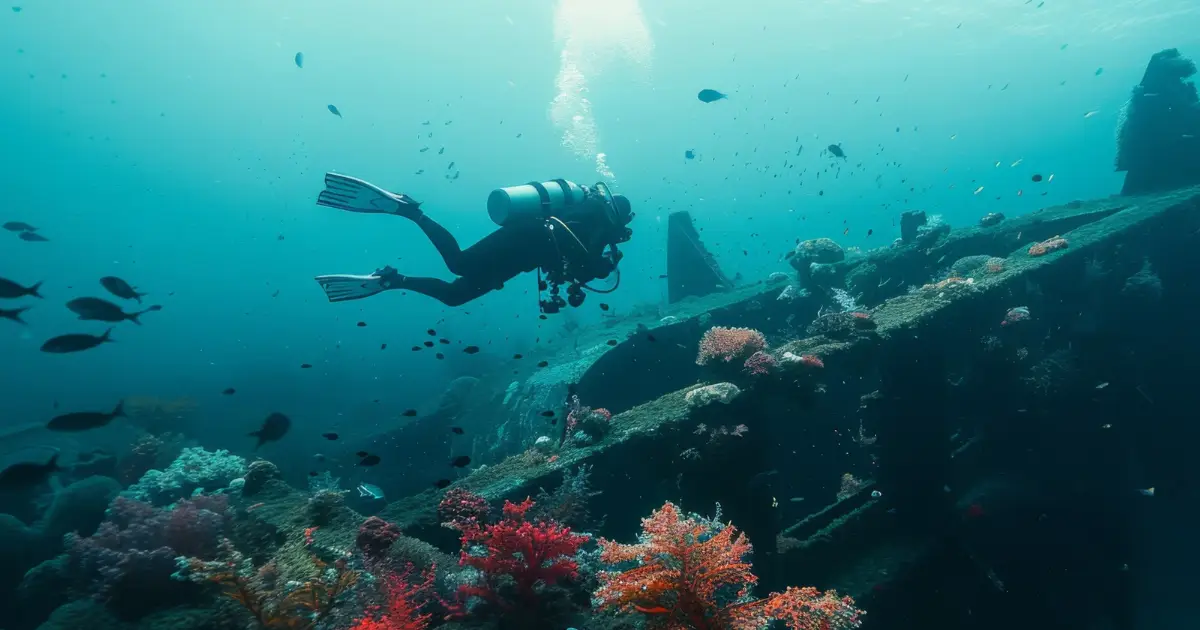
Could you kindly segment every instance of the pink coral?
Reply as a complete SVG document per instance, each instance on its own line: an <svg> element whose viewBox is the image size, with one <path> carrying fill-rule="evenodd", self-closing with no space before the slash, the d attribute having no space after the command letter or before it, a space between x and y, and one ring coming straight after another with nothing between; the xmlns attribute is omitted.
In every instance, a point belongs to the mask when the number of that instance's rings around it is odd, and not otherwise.
<svg viewBox="0 0 1200 630"><path fill-rule="evenodd" d="M737 360L743 360L760 351L765 350L767 344L765 338L761 332L750 328L731 328L718 326L710 329L704 334L700 342L700 347L696 363L701 366L717 360L727 363Z"/></svg>
<svg viewBox="0 0 1200 630"><path fill-rule="evenodd" d="M814 368L824 368L825 366L821 358L815 355L807 354L802 354L799 359L800 363L806 366Z"/></svg>
<svg viewBox="0 0 1200 630"><path fill-rule="evenodd" d="M745 361L744 366L744 370L750 374L757 376L766 375L772 372L778 365L778 361L771 355L765 352L758 351Z"/></svg>
<svg viewBox="0 0 1200 630"><path fill-rule="evenodd" d="M1036 243L1029 248L1028 254L1035 257L1042 256L1054 251L1067 248L1069 245L1068 241L1060 236L1056 236L1039 243Z"/></svg>
<svg viewBox="0 0 1200 630"><path fill-rule="evenodd" d="M362 552L364 556L370 559L378 559L383 557L394 543L401 535L400 529L395 525L376 516L371 516L363 522L358 531L356 539L356 546Z"/></svg>
<svg viewBox="0 0 1200 630"><path fill-rule="evenodd" d="M451 488L444 496L437 508L438 517L444 527L462 530L466 525L486 523L490 512L490 507L486 499L477 494L461 488Z"/></svg>

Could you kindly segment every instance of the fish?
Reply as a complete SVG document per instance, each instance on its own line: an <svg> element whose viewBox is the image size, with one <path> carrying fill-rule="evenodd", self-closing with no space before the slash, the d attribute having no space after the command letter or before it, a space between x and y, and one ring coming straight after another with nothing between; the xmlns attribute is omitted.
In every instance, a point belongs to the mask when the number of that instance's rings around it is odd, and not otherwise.
<svg viewBox="0 0 1200 630"><path fill-rule="evenodd" d="M444 360L445 356L443 353L435 353L435 358L439 360Z"/></svg>
<svg viewBox="0 0 1200 630"><path fill-rule="evenodd" d="M549 362L544 360L537 363L537 367L542 368L548 367L549 363Z"/></svg>
<svg viewBox="0 0 1200 630"><path fill-rule="evenodd" d="M24 241L31 242L48 242L49 239L35 232L25 231L19 234L18 238Z"/></svg>
<svg viewBox="0 0 1200 630"><path fill-rule="evenodd" d="M294 57L294 61L295 65L299 68L303 68L304 58L304 52L297 52Z"/></svg>
<svg viewBox="0 0 1200 630"><path fill-rule="evenodd" d="M135 288L122 279L114 276L107 276L100 279L100 284L114 296L124 299L131 299L135 300L140 304L142 299L140 298L148 294L137 292Z"/></svg>
<svg viewBox="0 0 1200 630"><path fill-rule="evenodd" d="M283 414L278 412L273 412L267 416L259 430L249 433L249 436L257 438L257 442L254 448L256 449L268 442L277 441L284 437L290 428L291 424L291 420Z"/></svg>
<svg viewBox="0 0 1200 630"><path fill-rule="evenodd" d="M357 327L366 327L367 325L368 324L364 321L360 321L358 322L357 323Z"/></svg>
<svg viewBox="0 0 1200 630"><path fill-rule="evenodd" d="M1100 113L1099 110L1093 110L1086 112L1083 116L1083 118L1087 119L1092 117Z"/></svg>
<svg viewBox="0 0 1200 630"><path fill-rule="evenodd" d="M600 302L599 307L601 310L606 312L610 310L610 306L606 303L601 303Z"/></svg>
<svg viewBox="0 0 1200 630"><path fill-rule="evenodd" d="M339 110L335 105L330 104L326 106L329 112L342 119L342 115Z"/></svg>
<svg viewBox="0 0 1200 630"><path fill-rule="evenodd" d="M13 309L4 309L0 308L0 318L8 319L22 324L28 323L21 318L21 314L31 308L31 307L26 306Z"/></svg>
<svg viewBox="0 0 1200 630"><path fill-rule="evenodd" d="M727 95L716 90L710 89L703 89L698 92L697 97L702 103L710 103L727 98Z"/></svg>
<svg viewBox="0 0 1200 630"><path fill-rule="evenodd" d="M123 409L123 400L110 412L87 411L67 413L54 417L47 423L46 428L52 431L65 432L72 432L85 431L105 426L118 417L127 417Z"/></svg>
<svg viewBox="0 0 1200 630"><path fill-rule="evenodd" d="M1040 182L1043 180L1043 176L1040 174L1034 174L1031 176L1031 180L1036 183L1036 182Z"/></svg>
<svg viewBox="0 0 1200 630"><path fill-rule="evenodd" d="M444 345L448 345L451 343L450 340L443 338L439 338L437 342Z"/></svg>
<svg viewBox="0 0 1200 630"><path fill-rule="evenodd" d="M556 415L554 411L552 410L544 410L546 411L542 411L540 415L547 418L551 418L555 416Z"/></svg>
<svg viewBox="0 0 1200 630"><path fill-rule="evenodd" d="M339 439L339 435L335 432L327 432L320 435L326 439L331 441L335 441Z"/></svg>
<svg viewBox="0 0 1200 630"><path fill-rule="evenodd" d="M381 350L386 350L388 346L388 344L386 343L381 343L380 351Z"/></svg>
<svg viewBox="0 0 1200 630"><path fill-rule="evenodd" d="M67 308L78 315L80 320L102 321L115 323L127 320L141 326L139 316L148 312L159 311L163 308L159 305L153 305L141 311L130 313L126 313L117 305L101 298L85 297L73 299L66 304Z"/></svg>
<svg viewBox="0 0 1200 630"><path fill-rule="evenodd" d="M381 462L380 456L371 454L367 454L359 461L358 465L366 467L371 467L376 465Z"/></svg>
<svg viewBox="0 0 1200 630"><path fill-rule="evenodd" d="M224 395L234 395L236 392L235 388L230 387L222 391L223 396Z"/></svg>
<svg viewBox="0 0 1200 630"><path fill-rule="evenodd" d="M416 409L409 408L405 410L400 414L404 417L415 417L418 413Z"/></svg>
<svg viewBox="0 0 1200 630"><path fill-rule="evenodd" d="M38 228L21 221L11 221L4 223L2 227L6 230L14 232L32 232L37 231Z"/></svg>
<svg viewBox="0 0 1200 630"><path fill-rule="evenodd" d="M435 488L439 489L443 489L449 486L452 482L448 479L439 479L433 484Z"/></svg>
<svg viewBox="0 0 1200 630"><path fill-rule="evenodd" d="M513 359L515 360L519 360L523 358L523 355L518 353L513 355Z"/></svg>
<svg viewBox="0 0 1200 630"><path fill-rule="evenodd" d="M385 493L379 486L367 483L362 483L357 486L360 498L364 497L368 497L374 500L381 500L385 499Z"/></svg>
<svg viewBox="0 0 1200 630"><path fill-rule="evenodd" d="M312 368L312 364L306 363L302 363L300 366L301 369L308 369Z"/></svg>
<svg viewBox="0 0 1200 630"><path fill-rule="evenodd" d="M360 458L368 456L369 453L365 451L359 451L355 453L357 457L361 457Z"/></svg>
<svg viewBox="0 0 1200 630"><path fill-rule="evenodd" d="M846 156L839 144L830 144L826 149L830 154L837 158L846 159Z"/></svg>
<svg viewBox="0 0 1200 630"><path fill-rule="evenodd" d="M1100 76L1103 72L1104 71L1103 67L1098 67L1095 72L1093 76Z"/></svg>
<svg viewBox="0 0 1200 630"><path fill-rule="evenodd" d="M99 336L81 333L61 335L47 340L41 347L41 351L49 353L61 354L77 352L93 348L105 343L112 342L110 335L113 329L109 328L104 334Z"/></svg>
<svg viewBox="0 0 1200 630"><path fill-rule="evenodd" d="M431 348L435 345L433 341L426 341L422 344L427 348Z"/></svg>
<svg viewBox="0 0 1200 630"><path fill-rule="evenodd" d="M1155 487L1150 487L1143 489L1138 489L1137 492L1144 496L1151 497L1155 496Z"/></svg>
<svg viewBox="0 0 1200 630"><path fill-rule="evenodd" d="M43 298L38 291L43 282L38 282L29 287L24 287L17 283L5 278L0 277L0 298L10 299L31 296L39 298Z"/></svg>
<svg viewBox="0 0 1200 630"><path fill-rule="evenodd" d="M461 427L455 426L450 427L451 431L451 432L457 435L463 435L465 430Z"/></svg>
<svg viewBox="0 0 1200 630"><path fill-rule="evenodd" d="M690 149L684 151L685 159L691 160L695 158L695 154L694 150Z"/></svg>
<svg viewBox="0 0 1200 630"><path fill-rule="evenodd" d="M437 333L435 329L429 329L425 332L430 336L437 336Z"/></svg>
<svg viewBox="0 0 1200 630"><path fill-rule="evenodd" d="M450 462L450 465L454 467L461 468L467 466L471 463L471 457L464 455L453 458Z"/></svg>
<svg viewBox="0 0 1200 630"><path fill-rule="evenodd" d="M0 490L23 490L36 487L45 483L52 474L63 469L56 464L59 456L56 452L47 463L43 464L31 462L19 462L11 465L0 472Z"/></svg>
<svg viewBox="0 0 1200 630"><path fill-rule="evenodd" d="M606 341L607 346L613 347L617 346L619 342L614 339L610 339Z"/></svg>
<svg viewBox="0 0 1200 630"><path fill-rule="evenodd" d="M464 348L463 352L467 354L475 354L480 352L480 347L472 345Z"/></svg>

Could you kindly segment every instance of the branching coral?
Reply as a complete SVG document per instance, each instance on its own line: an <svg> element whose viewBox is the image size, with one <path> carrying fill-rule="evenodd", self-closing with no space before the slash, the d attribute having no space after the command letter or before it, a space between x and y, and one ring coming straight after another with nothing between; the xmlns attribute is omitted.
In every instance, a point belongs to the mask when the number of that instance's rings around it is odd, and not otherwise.
<svg viewBox="0 0 1200 630"><path fill-rule="evenodd" d="M228 540L223 540L219 559L214 561L180 557L175 561L179 570L172 577L197 583L212 583L220 585L225 595L238 602L251 614L259 628L275 630L310 630L326 619L358 581L359 572L350 569L344 559L328 565L313 556L312 561L316 568L315 574L305 581L295 584L282 585L274 563L267 563L255 570L251 561L238 552Z"/></svg>
<svg viewBox="0 0 1200 630"><path fill-rule="evenodd" d="M410 564L404 572L388 574L382 581L386 604L382 608L368 611L367 615L355 621L349 630L423 630L428 627L434 615L423 610L434 594L435 567L413 579L414 568Z"/></svg>
<svg viewBox="0 0 1200 630"><path fill-rule="evenodd" d="M528 522L525 515L535 504L529 498L518 504L506 502L503 509L504 519L494 524L470 523L463 531L460 564L477 569L482 575L479 583L459 586L460 599L478 597L503 609L521 608L527 610L537 609L539 589L577 576L578 565L574 558L580 546L590 539L587 535L577 534L554 521Z"/></svg>
<svg viewBox="0 0 1200 630"><path fill-rule="evenodd" d="M597 609L646 614L649 627L670 630L759 630L777 619L793 630L842 630L859 627L861 613L849 597L839 598L833 591L822 593L813 588L790 588L762 599L754 599L750 593L757 580L745 558L753 551L748 539L733 526L694 517L685 517L669 502L643 521L643 534L638 544L628 545L601 539L601 561L614 565L637 565L626 570L600 572L600 586L594 597Z"/></svg>

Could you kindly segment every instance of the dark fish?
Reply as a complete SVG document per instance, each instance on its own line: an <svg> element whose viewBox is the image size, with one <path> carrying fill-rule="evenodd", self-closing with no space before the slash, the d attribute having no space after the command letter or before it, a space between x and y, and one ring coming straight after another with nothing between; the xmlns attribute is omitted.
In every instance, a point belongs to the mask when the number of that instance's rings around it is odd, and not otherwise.
<svg viewBox="0 0 1200 630"><path fill-rule="evenodd" d="M464 348L463 352L467 354L475 354L480 352L480 347L472 345Z"/></svg>
<svg viewBox="0 0 1200 630"><path fill-rule="evenodd" d="M1034 174L1031 178L1033 182L1040 182L1043 180L1043 176L1040 174Z"/></svg>
<svg viewBox="0 0 1200 630"><path fill-rule="evenodd" d="M231 388L224 389L222 393L224 395L234 395L236 392L235 388Z"/></svg>
<svg viewBox="0 0 1200 630"><path fill-rule="evenodd" d="M419 346L412 346L411 351L416 352L420 351L422 348Z"/></svg>
<svg viewBox="0 0 1200 630"><path fill-rule="evenodd" d="M437 334L436 330L432 329L428 329L426 333L430 336L437 336Z"/></svg>
<svg viewBox="0 0 1200 630"><path fill-rule="evenodd" d="M78 315L81 320L103 321L113 323L129 320L140 326L139 316L148 312L159 311L163 308L159 305L151 306L141 311L130 313L126 313L117 305L106 300L92 297L71 299L67 304L67 308Z"/></svg>
<svg viewBox="0 0 1200 630"><path fill-rule="evenodd" d="M469 465L471 461L471 457L464 455L453 458L450 462L450 465L454 467L461 468Z"/></svg>
<svg viewBox="0 0 1200 630"><path fill-rule="evenodd" d="M402 416L407 417L415 417L418 412L414 409L407 409L401 413Z"/></svg>
<svg viewBox="0 0 1200 630"><path fill-rule="evenodd" d="M319 473L315 471L309 471L308 475L311 477L315 477L319 476Z"/></svg>
<svg viewBox="0 0 1200 630"><path fill-rule="evenodd" d="M264 421L261 429L247 435L259 438L254 448L257 449L267 442L276 441L284 437L290 428L291 422L287 416L277 412L272 412Z"/></svg>
<svg viewBox="0 0 1200 630"><path fill-rule="evenodd" d="M648 334L647 336L647 340L650 342L656 342L656 338L651 334Z"/></svg>
<svg viewBox="0 0 1200 630"><path fill-rule="evenodd" d="M513 357L514 360L519 360L523 358L523 355L518 353L519 354L514 354Z"/></svg>
<svg viewBox="0 0 1200 630"><path fill-rule="evenodd" d="M828 152L835 157L845 159L846 157L844 153L839 144L832 144L827 147Z"/></svg>
<svg viewBox="0 0 1200 630"><path fill-rule="evenodd" d="M304 56L303 52L297 52L294 57L295 65L299 68L303 68Z"/></svg>
<svg viewBox="0 0 1200 630"><path fill-rule="evenodd" d="M39 229L27 223L19 221L11 221L4 223L2 227L6 230L14 232L32 232Z"/></svg>
<svg viewBox="0 0 1200 630"><path fill-rule="evenodd" d="M0 278L0 298L5 298L9 299L30 296L42 298L38 291L43 282L38 282L29 287L24 287L10 280L4 278Z"/></svg>
<svg viewBox="0 0 1200 630"><path fill-rule="evenodd" d="M600 303L599 306L602 311L608 311L610 310L610 306L606 303Z"/></svg>
<svg viewBox="0 0 1200 630"><path fill-rule="evenodd" d="M870 237L873 233L873 229L868 229L867 236Z"/></svg>
<svg viewBox="0 0 1200 630"><path fill-rule="evenodd" d="M99 336L87 334L69 334L57 336L45 342L41 347L41 351L49 353L68 353L77 352L93 348L107 342L111 342L110 335L113 328L109 328L103 335Z"/></svg>
<svg viewBox="0 0 1200 630"><path fill-rule="evenodd" d="M695 158L695 155L694 150L690 149L686 150L684 155L686 159L691 160Z"/></svg>
<svg viewBox="0 0 1200 630"><path fill-rule="evenodd" d="M135 288L122 279L114 276L108 276L100 279L101 285L112 294L123 299L132 299L141 304L141 298L147 293L138 293Z"/></svg>
<svg viewBox="0 0 1200 630"><path fill-rule="evenodd" d="M437 353L436 355L435 353L435 358L439 360L444 360L445 356L441 353Z"/></svg>
<svg viewBox="0 0 1200 630"><path fill-rule="evenodd" d="M35 232L26 231L19 234L18 238L24 241L31 242L48 242L49 239Z"/></svg>
<svg viewBox="0 0 1200 630"><path fill-rule="evenodd" d="M376 465L381 462L380 456L376 455L368 454L359 461L358 465L366 467L371 467Z"/></svg>
<svg viewBox="0 0 1200 630"><path fill-rule="evenodd" d="M368 324L364 321L360 321L356 323L358 327L366 327L367 325Z"/></svg>
<svg viewBox="0 0 1200 630"><path fill-rule="evenodd" d="M544 417L551 418L555 416L555 412L552 410L544 410L546 411L542 411L540 415Z"/></svg>
<svg viewBox="0 0 1200 630"><path fill-rule="evenodd" d="M549 365L548 361L542 361L537 364L537 367L541 368L545 368Z"/></svg>
<svg viewBox="0 0 1200 630"><path fill-rule="evenodd" d="M701 102L710 103L727 98L727 95L712 89L702 89L697 95L697 97Z"/></svg>
<svg viewBox="0 0 1200 630"><path fill-rule="evenodd" d="M356 456L360 458L368 456L369 453L365 451L358 451L357 453L356 451Z"/></svg>
<svg viewBox="0 0 1200 630"><path fill-rule="evenodd" d="M322 434L322 437L326 439L331 441L335 441L339 439L339 435L335 432L327 432Z"/></svg>
<svg viewBox="0 0 1200 630"><path fill-rule="evenodd" d="M438 340L438 343L445 345L449 345L450 343L449 339L442 338Z"/></svg>
<svg viewBox="0 0 1200 630"><path fill-rule="evenodd" d="M611 339L606 342L609 346L615 347L617 344L618 346L618 341L614 339Z"/></svg>
<svg viewBox="0 0 1200 630"><path fill-rule="evenodd" d="M432 348L434 346L434 342L430 341L427 341L423 342L423 345L428 348Z"/></svg>
<svg viewBox="0 0 1200 630"><path fill-rule="evenodd" d="M312 368L312 365L308 363L302 363L300 366L301 369L308 369Z"/></svg>
<svg viewBox="0 0 1200 630"><path fill-rule="evenodd" d="M386 350L388 345L387 343L382 343L380 348L381 352L382 350Z"/></svg>
<svg viewBox="0 0 1200 630"><path fill-rule="evenodd" d="M439 479L434 483L434 487L438 489L443 489L449 486L452 482L448 479Z"/></svg>
<svg viewBox="0 0 1200 630"><path fill-rule="evenodd" d="M23 324L27 323L21 318L21 314L32 307L24 306L26 307L20 307L13 309L0 309L0 318L8 319Z"/></svg>
<svg viewBox="0 0 1200 630"><path fill-rule="evenodd" d="M39 486L46 482L53 473L63 470L56 464L59 454L55 453L46 464L41 464L30 462L20 462L9 466L0 472L0 490L23 490Z"/></svg>
<svg viewBox="0 0 1200 630"><path fill-rule="evenodd" d="M331 113L341 118L342 115L337 107L331 104L326 107Z"/></svg>
<svg viewBox="0 0 1200 630"><path fill-rule="evenodd" d="M105 426L118 417L126 417L123 407L123 402L119 402L112 412L100 412L94 411L76 412L60 415L53 418L47 423L47 429L52 431L69 432L85 431Z"/></svg>
<svg viewBox="0 0 1200 630"><path fill-rule="evenodd" d="M455 434L460 435L464 434L464 429L461 427L456 426L452 426L451 431Z"/></svg>

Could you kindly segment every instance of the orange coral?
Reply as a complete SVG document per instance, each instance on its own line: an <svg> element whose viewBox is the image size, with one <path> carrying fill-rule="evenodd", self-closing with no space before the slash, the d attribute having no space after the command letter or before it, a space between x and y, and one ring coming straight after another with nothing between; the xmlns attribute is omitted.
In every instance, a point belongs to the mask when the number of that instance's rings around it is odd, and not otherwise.
<svg viewBox="0 0 1200 630"><path fill-rule="evenodd" d="M601 538L601 561L612 564L637 563L636 567L623 571L604 571L599 574L600 587L595 596L598 608L646 614L651 627L669 630L757 630L773 620L780 620L794 630L844 630L858 627L862 611L855 608L851 598L840 598L833 592L822 593L811 587L790 588L762 599L753 599L749 593L757 580L745 558L753 550L745 535L732 526L682 516L677 507L668 502L643 521L642 542L630 546Z"/></svg>
<svg viewBox="0 0 1200 630"><path fill-rule="evenodd" d="M1035 257L1042 256L1054 251L1067 248L1069 246L1068 241L1060 236L1056 236L1039 243L1036 243L1029 248L1028 254Z"/></svg>

